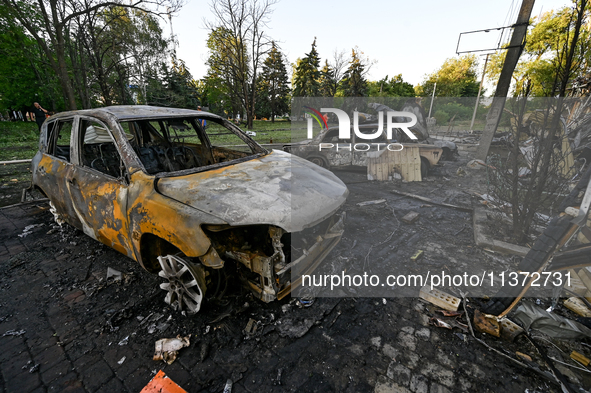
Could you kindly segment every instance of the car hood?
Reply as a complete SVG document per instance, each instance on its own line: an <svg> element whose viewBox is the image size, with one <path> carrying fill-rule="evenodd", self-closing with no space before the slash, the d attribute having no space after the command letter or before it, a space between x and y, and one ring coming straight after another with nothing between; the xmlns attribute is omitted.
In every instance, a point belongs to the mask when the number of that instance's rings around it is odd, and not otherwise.
<svg viewBox="0 0 591 393"><path fill-rule="evenodd" d="M285 143L284 146L294 146L309 145L314 140L310 139L302 140L304 141L295 142Z"/></svg>
<svg viewBox="0 0 591 393"><path fill-rule="evenodd" d="M263 224L275 225L289 232L297 232L316 224L333 214L345 202L348 192L344 183L332 173L305 160L282 151L273 150L270 154L244 162L207 171L183 176L158 179L157 188L161 194L220 218L232 226Z"/></svg>

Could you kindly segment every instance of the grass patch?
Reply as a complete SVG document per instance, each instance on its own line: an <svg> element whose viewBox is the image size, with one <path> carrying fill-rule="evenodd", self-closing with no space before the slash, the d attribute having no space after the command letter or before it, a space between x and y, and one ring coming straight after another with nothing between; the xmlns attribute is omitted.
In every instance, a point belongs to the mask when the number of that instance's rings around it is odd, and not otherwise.
<svg viewBox="0 0 591 393"><path fill-rule="evenodd" d="M34 122L8 122L4 121L0 123L0 161L5 161L25 159L31 159L36 153L38 149L39 139L38 125Z"/></svg>
<svg viewBox="0 0 591 393"><path fill-rule="evenodd" d="M256 136L251 137L260 144L277 143L289 143L306 139L307 123L302 122L300 131L300 125L297 125L298 129L292 132L292 122L285 120L277 120L273 123L270 121L255 120L253 123L253 131L256 132ZM239 126L242 130L247 131L246 124L242 122Z"/></svg>

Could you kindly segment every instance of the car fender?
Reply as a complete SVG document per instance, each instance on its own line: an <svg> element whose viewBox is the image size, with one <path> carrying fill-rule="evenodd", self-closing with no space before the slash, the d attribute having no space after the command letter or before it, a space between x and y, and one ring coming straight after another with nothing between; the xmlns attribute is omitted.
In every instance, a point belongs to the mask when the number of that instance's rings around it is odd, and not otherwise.
<svg viewBox="0 0 591 393"><path fill-rule="evenodd" d="M142 260L140 249L141 238L146 234L150 234L162 239L176 247L187 257L202 257L210 255L206 258L202 258L210 265L220 265L219 261L215 262L215 258L211 258L211 242L201 228L202 224L226 225L226 222L192 207L160 194L155 190L153 177L139 172L132 176L128 197L128 209L129 227L137 261L145 268L148 263Z"/></svg>

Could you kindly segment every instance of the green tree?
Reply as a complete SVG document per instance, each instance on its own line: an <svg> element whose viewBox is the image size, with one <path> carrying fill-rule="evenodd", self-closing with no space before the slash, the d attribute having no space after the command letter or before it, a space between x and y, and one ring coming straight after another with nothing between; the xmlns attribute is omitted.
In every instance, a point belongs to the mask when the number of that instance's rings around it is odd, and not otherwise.
<svg viewBox="0 0 591 393"><path fill-rule="evenodd" d="M208 42L211 62L207 63L217 69L214 71L221 81L227 81L226 90L232 97L233 101L238 101L246 114L247 128L252 129L256 103L257 83L263 60L272 48L272 41L264 30L269 16L276 1L272 0L211 0L211 9L217 21L209 24L211 46ZM228 78L223 77L218 72L222 69L228 73Z"/></svg>
<svg viewBox="0 0 591 393"><path fill-rule="evenodd" d="M401 74L398 74L388 80L388 76L378 81L372 81L368 82L368 95L374 97L380 96L389 97L415 97L415 92L414 87L409 83L404 81Z"/></svg>
<svg viewBox="0 0 591 393"><path fill-rule="evenodd" d="M292 79L293 95L295 97L315 97L319 95L320 85L320 73L319 69L320 59L316 47L316 37L312 44L311 51L305 55L305 57L297 60Z"/></svg>
<svg viewBox="0 0 591 393"><path fill-rule="evenodd" d="M240 46L236 40L232 32L224 27L219 27L209 33L207 44L209 51L209 57L206 63L208 67L207 75L204 80L206 94L205 99L212 111L219 114L227 114L232 116L243 111L244 91L241 81L245 81L248 77L248 59L243 57L246 56L246 48L237 50Z"/></svg>
<svg viewBox="0 0 591 393"><path fill-rule="evenodd" d="M513 94L517 96L522 95L528 89L533 96L553 96L558 90L559 83L566 69L567 57L562 49L572 40L576 22L576 12L578 1L573 1L573 7L564 7L556 11L552 10L545 13L538 18L534 18L528 34L525 47L513 76ZM573 48L572 63L568 72L569 86L576 77L589 75L591 71L591 33L589 28L582 28L579 34L579 38ZM490 61L487 73L487 77L494 82L498 80L505 58L505 50L493 55ZM588 20L591 9L587 5L584 11L584 19Z"/></svg>
<svg viewBox="0 0 591 393"><path fill-rule="evenodd" d="M361 59L359 50L353 49L348 69L346 71L340 83L340 90L343 96L348 97L362 97L367 95L368 89L368 84L365 75L366 64Z"/></svg>
<svg viewBox="0 0 591 393"><path fill-rule="evenodd" d="M445 97L476 97L479 89L479 83L477 80L477 57L474 55L465 55L454 58L447 59L439 69L426 77L422 84L418 85L415 89L417 96L431 96L436 82L436 96Z"/></svg>
<svg viewBox="0 0 591 393"><path fill-rule="evenodd" d="M4 7L0 5L0 110L5 110L10 108L19 109L32 106L33 101L38 101L47 108L54 111L63 108L63 101L53 99L60 97L58 85L52 75L47 73L43 65L42 55L34 40L27 35L22 27L14 23L8 18Z"/></svg>
<svg viewBox="0 0 591 393"><path fill-rule="evenodd" d="M174 57L170 68L165 64L161 64L160 70L159 74L152 75L148 82L147 97L147 103L150 105L195 109L201 102L199 97L198 84L194 82L192 77L184 62Z"/></svg>
<svg viewBox="0 0 591 393"><path fill-rule="evenodd" d="M278 49L273 41L271 51L263 63L262 71L260 76L258 85L257 112L263 116L270 117L273 123L276 115L286 113L289 109L289 95L290 89L288 83L288 77L285 64L282 53Z"/></svg>
<svg viewBox="0 0 591 393"><path fill-rule="evenodd" d="M130 4L122 0L103 1L95 0L36 1L28 0L21 1L9 0L0 0L6 12L10 14L10 18L23 27L37 43L45 58L60 84L63 95L68 109L77 109L77 103L73 77L77 77L72 71L72 61L71 53L68 53L68 41L76 40L76 36L71 32L76 19L95 11L107 9L111 7L123 7L141 9L147 12L160 13L175 11L180 8L180 2L176 0L138 0Z"/></svg>
<svg viewBox="0 0 591 393"><path fill-rule="evenodd" d="M336 93L338 85L338 81L337 81L334 68L325 59L325 64L320 71L320 76L319 95L323 97L334 97Z"/></svg>

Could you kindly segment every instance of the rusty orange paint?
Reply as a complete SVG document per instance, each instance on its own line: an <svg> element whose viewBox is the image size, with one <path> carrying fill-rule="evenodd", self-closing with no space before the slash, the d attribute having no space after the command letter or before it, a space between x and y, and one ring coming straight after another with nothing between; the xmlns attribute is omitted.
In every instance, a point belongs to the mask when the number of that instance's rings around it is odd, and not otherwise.
<svg viewBox="0 0 591 393"><path fill-rule="evenodd" d="M188 393L168 377L166 375L161 369L154 378L142 389L140 393Z"/></svg>
<svg viewBox="0 0 591 393"><path fill-rule="evenodd" d="M204 255L208 250L211 243L199 226L195 224L194 209L163 196L154 190L154 177L138 172L132 175L131 182L132 186L128 192L127 220L132 226L126 233L135 250L136 260L143 264L139 251L141 238L138 234L152 234L161 238L174 245L188 257L198 257Z"/></svg>

